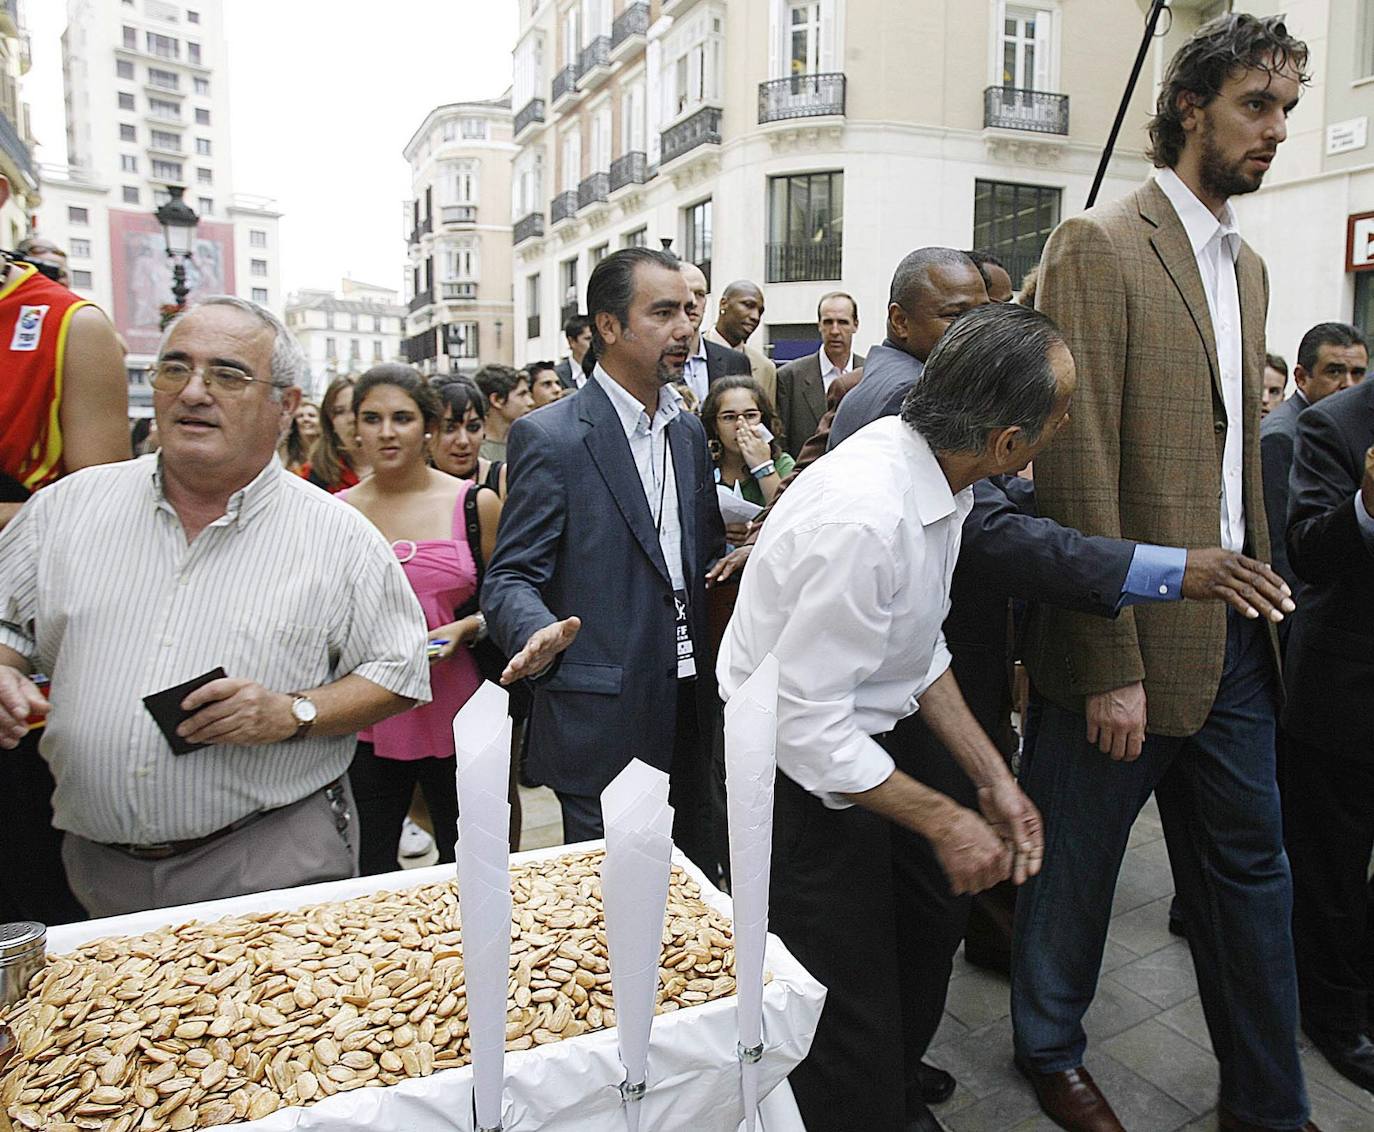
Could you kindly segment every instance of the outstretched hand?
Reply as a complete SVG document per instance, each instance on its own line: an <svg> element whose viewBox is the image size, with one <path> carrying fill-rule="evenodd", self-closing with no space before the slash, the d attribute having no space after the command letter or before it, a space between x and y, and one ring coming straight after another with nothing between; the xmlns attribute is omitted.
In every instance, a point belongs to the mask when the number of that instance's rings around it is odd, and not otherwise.
<svg viewBox="0 0 1374 1132"><path fill-rule="evenodd" d="M1275 622L1282 621L1285 614L1295 610L1290 588L1269 565L1236 552L1215 547L1188 550L1182 586L1182 597L1192 600L1223 600L1248 618L1266 617Z"/></svg>
<svg viewBox="0 0 1374 1132"><path fill-rule="evenodd" d="M501 685L508 685L520 679L539 674L573 643L581 627L580 618L573 616L545 627L532 634L523 649L512 658L500 676Z"/></svg>

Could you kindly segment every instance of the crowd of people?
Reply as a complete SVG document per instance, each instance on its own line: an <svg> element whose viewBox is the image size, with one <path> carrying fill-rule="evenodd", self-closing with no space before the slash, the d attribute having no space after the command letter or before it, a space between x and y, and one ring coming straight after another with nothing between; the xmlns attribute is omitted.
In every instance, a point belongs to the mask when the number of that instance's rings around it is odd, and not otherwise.
<svg viewBox="0 0 1374 1132"><path fill-rule="evenodd" d="M1200 28L1171 61L1149 131L1157 173L1133 194L1060 224L1031 277L1016 282L993 254L940 247L913 250L894 270L881 341L858 354L859 304L838 289L817 296L817 350L779 366L750 342L764 319L764 289L744 279L722 288L707 328L709 280L665 251L626 248L596 265L561 361L482 366L471 380L388 363L331 383L317 406L301 401L302 351L274 315L239 298L206 299L168 326L151 376L157 429L136 459L122 420L122 358L110 324L21 248L0 288L0 334L13 336L0 383L0 737L9 837L30 867L3 882L7 915L59 922L395 869L417 790L444 862L455 859L454 716L485 678L512 689L512 847L520 841L517 776L556 792L568 843L601 836L600 792L633 757L668 772L677 847L726 886L722 703L771 652L781 666L770 927L829 991L814 1043L790 1081L808 1129L930 1131L956 1080L927 1061L957 949L1010 977L1014 1060L1052 1121L1071 1132L1121 1132L1110 1101L1085 1069L1084 1015L1094 999L1116 884L1133 821L1151 794L1158 800L1177 892L1171 926L1188 939L1220 1078L1218 1123L1225 1132L1314 1129L1296 1040L1301 1027L1340 1074L1374 1090L1374 619L1374 394L1365 339L1352 325L1323 321L1301 339L1292 372L1264 347L1270 281L1239 231L1230 198L1259 188L1307 79L1307 50L1277 19L1228 14ZM1029 673L1029 698L1016 692L1014 660Z"/></svg>

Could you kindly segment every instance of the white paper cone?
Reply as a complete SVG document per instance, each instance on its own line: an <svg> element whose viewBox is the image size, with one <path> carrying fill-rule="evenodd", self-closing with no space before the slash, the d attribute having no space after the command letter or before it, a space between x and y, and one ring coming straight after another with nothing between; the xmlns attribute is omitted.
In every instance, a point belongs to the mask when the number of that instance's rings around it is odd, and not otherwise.
<svg viewBox="0 0 1374 1132"><path fill-rule="evenodd" d="M727 812L730 842L732 911L736 964L737 1008L740 1046L751 1049L761 1044L764 959L767 931L776 753L778 662L771 652L731 697L724 710L725 754L727 778ZM741 1074L747 1127L753 1131L757 1107L757 1066L744 1061Z"/></svg>
<svg viewBox="0 0 1374 1132"><path fill-rule="evenodd" d="M507 692L493 684L483 683L453 719L459 808L457 862L464 970L477 1126L494 1127L501 1125L512 902L509 869L509 809L508 792L511 733Z"/></svg>
<svg viewBox="0 0 1374 1132"><path fill-rule="evenodd" d="M667 803L668 775L634 759L602 793L601 800L607 848L600 873L619 1049L629 1084L646 1082L648 1048L653 1019L671 866L673 810ZM638 1105L632 1101L625 1106L632 1128L637 1127L638 1117L629 1115Z"/></svg>

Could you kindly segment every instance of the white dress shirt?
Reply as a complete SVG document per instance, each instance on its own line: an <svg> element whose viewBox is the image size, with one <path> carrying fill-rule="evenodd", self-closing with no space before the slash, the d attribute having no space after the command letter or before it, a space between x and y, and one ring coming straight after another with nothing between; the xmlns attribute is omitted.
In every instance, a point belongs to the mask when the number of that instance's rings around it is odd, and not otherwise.
<svg viewBox="0 0 1374 1132"><path fill-rule="evenodd" d="M705 337L698 332L696 350L688 356L684 370L684 380L695 396L699 405L703 404L709 391L709 376Z"/></svg>
<svg viewBox="0 0 1374 1132"><path fill-rule="evenodd" d="M256 478L230 498L227 510L188 544L181 521L162 493L159 454L76 472L35 494L0 535L0 640L51 677L51 710L39 746L56 779L54 826L100 843L147 844L203 837L249 815L299 801L346 773L355 750L355 736L308 735L261 746L214 745L175 757L141 699L222 666L230 677L251 679L276 692L306 691L354 674L419 703L429 702L425 622L418 602L386 540L361 513L283 469L275 456Z"/></svg>
<svg viewBox="0 0 1374 1132"><path fill-rule="evenodd" d="M1183 225L1194 253L1206 296L1215 339L1227 425L1222 465L1222 489L1220 523L1221 545L1231 551L1242 551L1245 543L1245 519L1243 497L1243 441L1241 316L1235 267L1241 241L1234 212L1228 202L1220 220L1200 201L1172 169L1158 171L1156 178Z"/></svg>
<svg viewBox="0 0 1374 1132"><path fill-rule="evenodd" d="M727 699L771 651L779 662L777 762L783 773L836 809L850 804L840 796L880 786L894 771L893 760L872 737L888 731L917 708L917 698L949 668L950 656L942 633L964 520L974 503L971 487L954 495L929 445L897 417L888 417L864 427L807 472L776 504L750 557L716 666L721 692Z"/></svg>
<svg viewBox="0 0 1374 1132"><path fill-rule="evenodd" d="M622 424L644 491L650 514L658 527L659 541L674 589L683 592L686 588L681 548L681 529L673 463L666 427L681 411L679 397L661 391L657 410L651 419L642 403L606 373L598 362L592 375L609 398Z"/></svg>
<svg viewBox="0 0 1374 1132"><path fill-rule="evenodd" d="M852 350L843 368L837 366L831 361L823 346L818 352L822 388L828 394L832 382L837 378L854 369L854 356Z"/></svg>

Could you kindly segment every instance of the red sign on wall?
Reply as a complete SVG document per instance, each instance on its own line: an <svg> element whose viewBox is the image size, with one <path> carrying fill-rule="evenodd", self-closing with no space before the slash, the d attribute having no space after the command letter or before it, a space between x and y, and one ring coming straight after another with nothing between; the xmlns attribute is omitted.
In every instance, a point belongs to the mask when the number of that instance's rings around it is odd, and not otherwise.
<svg viewBox="0 0 1374 1132"><path fill-rule="evenodd" d="M111 209L109 215L113 297L113 319L132 354L154 354L160 341L160 307L172 302L172 261L168 256L161 226L152 214ZM201 220L196 229L196 240L191 260L187 263L188 304L210 295L234 293L233 226L226 223Z"/></svg>

